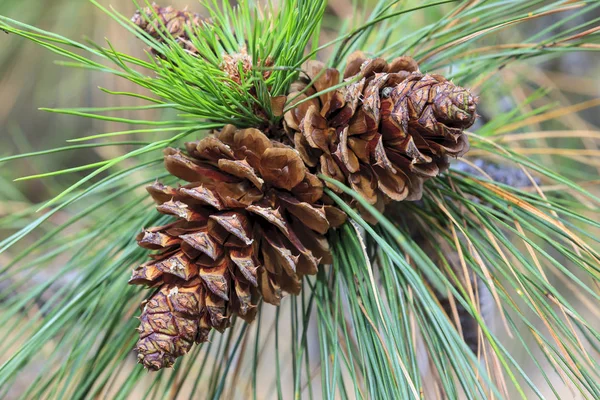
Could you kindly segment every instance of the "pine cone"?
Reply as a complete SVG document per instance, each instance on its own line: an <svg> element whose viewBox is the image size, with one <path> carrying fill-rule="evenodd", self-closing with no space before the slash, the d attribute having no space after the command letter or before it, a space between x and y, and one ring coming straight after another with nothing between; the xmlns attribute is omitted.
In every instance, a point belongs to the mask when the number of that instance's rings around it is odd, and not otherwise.
<svg viewBox="0 0 600 400"><path fill-rule="evenodd" d="M186 30L192 30L203 22L209 21L198 14L190 12L186 10L177 10L170 6L166 7L161 7L153 3L151 7L146 7L137 11L131 19L133 23L145 31L155 39L160 42L164 41L164 36L170 36L186 50L196 55L199 51L194 47Z"/></svg>
<svg viewBox="0 0 600 400"><path fill-rule="evenodd" d="M344 212L322 202L323 188L321 181L308 171L297 151L280 143L270 141L263 133L255 129L238 130L230 125L214 135L186 145L187 155L176 149L165 150L165 166L171 174L190 183L177 188L156 183L146 188L158 205L159 212L177 217L176 221L164 226L144 230L137 239L140 246L158 251L151 260L134 270L130 283L160 288L145 305L142 315L141 336L137 346L138 358L147 368L155 370L171 366L176 358L186 353L194 342L205 342L212 328L222 331L228 326L231 315L237 315L248 321L253 321L259 298L278 306L283 292L299 294L302 276L316 274L319 263L331 263L331 258L325 234L331 227L340 226L345 220Z"/></svg>
<svg viewBox="0 0 600 400"><path fill-rule="evenodd" d="M467 152L470 146L463 130L471 126L476 119L475 106L476 100L467 90L457 86L438 75L420 73L417 63L409 57L400 57L389 63L380 58L366 60L362 53L353 53L342 78L354 81L342 89L332 90L302 103L285 114L285 127L306 164L318 168L320 173L347 184L362 195L369 203L382 210L388 201L415 200L421 198L423 182L449 168L448 156L457 157ZM339 84L341 74L337 69L327 68L319 61L309 61L305 68L307 77L295 83L288 98L292 105ZM340 191L333 185L327 185L334 191Z"/></svg>
<svg viewBox="0 0 600 400"><path fill-rule="evenodd" d="M222 62L220 67L233 82L238 85L242 84L242 76L247 76L254 67L254 62L252 56L247 51L246 44L240 48L238 52L230 54L224 53L222 56ZM265 81L271 76L271 71L270 69L273 65L273 61L270 57L263 62L259 59L257 63L258 68L263 69L262 76ZM280 100L282 109L286 98L283 95ZM255 90L251 95L255 97L256 95Z"/></svg>

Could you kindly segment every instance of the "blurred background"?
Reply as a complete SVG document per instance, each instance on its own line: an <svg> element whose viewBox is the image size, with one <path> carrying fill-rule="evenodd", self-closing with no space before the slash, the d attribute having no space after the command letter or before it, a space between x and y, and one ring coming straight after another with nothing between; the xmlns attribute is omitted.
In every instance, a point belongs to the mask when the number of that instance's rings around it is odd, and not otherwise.
<svg viewBox="0 0 600 400"><path fill-rule="evenodd" d="M26 40L0 32L0 156L40 151L66 145L68 139L127 129L127 125L44 112L38 108L103 107L145 104L141 100L129 97L112 96L101 91L100 87L119 92L137 91L133 84L107 74L91 73L85 70L70 68L57 64L57 56ZM562 107L585 104L581 111L565 113L551 122L544 122L543 129L597 131L600 124L599 99L600 91L600 53L582 51L535 63L521 63L499 73L495 78L506 82L511 89L510 95L498 94L493 102L486 101L481 112L484 120L498 112L505 112L540 88L545 88L549 91L543 102L555 102ZM144 58L144 46L121 26L87 1L73 0L0 0L0 14L79 41L86 40L101 44L107 39L121 52ZM32 205L51 198L86 174L87 170L59 176L13 183L14 178L84 165L115 157L128 150L127 146L109 147L71 151L12 161L0 166L0 217L17 216ZM514 43L540 31L555 19L567 17L567 13L536 20L532 23L501 31L495 41ZM343 20L353 8L351 0L334 0L330 2L323 40L331 39ZM23 248L67 218L69 214L57 213L42 232L35 232L14 248L14 252ZM582 154L578 162L600 171L595 141L583 142L591 156ZM433 8L415 14L413 25L418 26L435 20L441 11ZM120 112L118 116L145 119L160 119L157 111ZM123 15L132 16L136 6L130 1L112 1L113 6ZM191 10L201 12L201 6L195 0L171 0L169 4L181 8L188 6ZM592 20L600 15L586 15L573 20L573 26L581 23L581 18ZM11 252L0 254L0 265L11 259ZM13 232L0 231L0 239ZM148 140L132 136L126 140ZM13 394L19 393L18 385L11 390ZM99 0L102 5L109 6L109 1ZM34 276L35 280L43 280L45 276ZM27 382L27 376L22 376L23 382ZM43 273L53 273L50 268ZM86 220L79 222L85 227ZM60 256L55 263L60 264Z"/></svg>

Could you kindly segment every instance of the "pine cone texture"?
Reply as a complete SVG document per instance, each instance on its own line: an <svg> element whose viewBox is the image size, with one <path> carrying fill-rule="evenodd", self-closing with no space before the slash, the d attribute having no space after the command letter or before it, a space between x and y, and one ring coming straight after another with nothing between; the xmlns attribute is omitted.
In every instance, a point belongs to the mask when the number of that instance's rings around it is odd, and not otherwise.
<svg viewBox="0 0 600 400"><path fill-rule="evenodd" d="M297 151L278 142L273 142L257 129L237 129L228 125L221 131L197 142L186 144L186 153L173 149L165 150L165 166L171 174L189 183L176 188L157 183L146 188L157 204L158 212L176 217L175 221L166 225L144 230L137 238L139 246L156 251L151 260L134 270L130 283L157 287L158 291L145 304L141 317L140 338L137 345L138 358L147 368L155 370L171 366L176 358L188 352L194 342L205 342L211 329L222 331L229 325L231 316L236 315L248 321L254 320L258 301L262 298L267 303L278 305L284 291L295 294L300 292L302 276L316 274L319 263L331 263L327 240L324 236L328 229L343 224L346 214L323 202L323 186L320 180L308 171Z"/></svg>
<svg viewBox="0 0 600 400"><path fill-rule="evenodd" d="M185 49L194 54L198 52L192 43L189 36L188 31L193 31L194 27L198 27L202 23L207 21L201 15L184 10L177 10L170 6L166 7L161 7L153 3L151 7L146 7L137 11L132 18L132 22L145 31L156 40L160 42L164 42L164 36L170 36Z"/></svg>
<svg viewBox="0 0 600 400"><path fill-rule="evenodd" d="M285 127L306 164L317 169L323 174L348 185L358 192L371 204L382 210L387 202L420 199L424 181L447 169L449 165L448 157L457 157L467 153L469 146L464 130L475 122L476 99L466 90L455 85L439 75L421 73L416 62L408 57L400 57L389 63L380 58L366 59L362 53L353 53L342 77L350 84L340 89L331 90L317 97L301 102L316 93L324 91L340 83L341 73L317 61L309 61L305 67L306 77L295 83L288 97L288 102L300 104L285 114ZM332 190L339 191L334 185L329 185Z"/></svg>

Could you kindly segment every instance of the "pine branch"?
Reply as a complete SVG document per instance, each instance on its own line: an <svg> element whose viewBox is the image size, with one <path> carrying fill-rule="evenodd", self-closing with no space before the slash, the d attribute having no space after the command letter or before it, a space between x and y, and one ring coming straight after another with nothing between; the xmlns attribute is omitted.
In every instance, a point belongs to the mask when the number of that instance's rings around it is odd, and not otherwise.
<svg viewBox="0 0 600 400"><path fill-rule="evenodd" d="M245 398L273 396L363 398L415 398L442 393L447 397L544 397L548 387L558 398L561 384L588 398L600 397L597 356L600 334L594 321L600 268L596 216L600 200L592 184L598 181L596 168L581 168L586 156L578 140L571 149L556 148L546 123L595 105L594 101L557 108L547 89L531 90L506 74L518 60L530 63L576 51L598 51L597 19L574 23L575 18L590 14L599 4L592 2L418 2L378 1L371 10L355 2L356 19L331 25L325 2L286 0L277 8L245 0L234 8L227 2L210 2L205 23L170 31L155 7L135 24L126 16L92 2L150 50L144 60L118 51L113 44L82 43L0 15L0 29L60 55L64 65L116 76L139 86L139 93L104 90L107 95L133 97L147 103L141 106L43 110L126 125L119 131L72 138L71 142L92 141L18 155L2 155L0 163L90 148L135 146L115 157L72 168L42 172L22 179L66 177L74 180L59 187L60 194L42 205L25 206L17 213L0 214L0 229L10 234L0 244L2 282L0 321L6 338L1 345L0 397L23 373L33 373L22 398L118 397L193 396ZM130 353L136 339L134 314L143 294L125 283L129 270L147 259L133 239L141 228L169 223L169 218L147 211L142 186L159 178L175 183L159 166L162 150L229 124L269 130L284 124L274 105L287 112L301 103L282 105L272 100L289 94L293 82L305 72L304 62L321 56L328 65L343 69L347 55L358 48L370 56L414 55L424 72L448 72L455 82L478 89L486 121L468 133L475 159L469 159L426 183L422 202L403 201L381 212L353 189L325 176L327 194L352 220L328 234L333 264L304 279L302 296L286 300L276 311L261 302L259 316L251 325L235 320L227 333L216 335L175 363L175 369L146 378ZM553 16L559 17L536 34L528 36L517 29ZM354 83L341 81L305 97L305 104ZM2 198L24 202L11 183L0 180ZM116 111L160 111L155 119L115 116ZM500 317L497 330L486 317L484 295ZM328 25L342 26L333 39L320 36ZM511 108L503 113L495 106L508 97ZM123 134L134 139L115 142L104 141ZM160 21L150 33L145 29L151 21ZM377 225L364 221L370 215Z"/></svg>

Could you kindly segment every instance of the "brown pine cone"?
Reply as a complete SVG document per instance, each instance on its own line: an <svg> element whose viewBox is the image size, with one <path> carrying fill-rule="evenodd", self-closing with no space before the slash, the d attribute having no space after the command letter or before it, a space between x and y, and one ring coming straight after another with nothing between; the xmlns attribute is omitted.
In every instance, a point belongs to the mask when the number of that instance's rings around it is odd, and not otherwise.
<svg viewBox="0 0 600 400"><path fill-rule="evenodd" d="M303 102L285 114L285 127L306 164L318 168L319 172L348 185L358 192L371 204L381 210L388 201L415 200L421 198L423 182L448 168L448 158L461 156L469 150L469 143L463 131L475 122L476 99L467 90L457 86L438 75L420 73L417 63L409 57L400 57L389 63L380 58L366 60L362 53L353 53L342 78L353 82L348 85ZM294 104L340 83L341 73L316 61L309 61L304 69L307 76L293 85L287 100ZM328 185L333 191L340 191L334 185Z"/></svg>
<svg viewBox="0 0 600 400"><path fill-rule="evenodd" d="M331 227L340 226L345 220L345 214L333 206L322 204L323 186L319 179L308 171L297 151L292 148L270 140L257 129L238 130L231 125L221 131L197 142L186 144L187 154L172 148L165 150L165 166L171 174L190 183L177 188L155 183L147 188L161 213L176 216L177 220L167 225L144 230L137 239L140 246L157 251L150 261L135 269L129 283L161 288L149 300L142 313L141 337L137 344L138 358L147 368L155 370L171 366L176 358L186 353L194 342L206 342L210 329L225 330L233 313L250 322L254 319L259 299L278 306L283 291L295 294L300 292L302 276L316 274L319 263L331 263L331 258L325 234Z"/></svg>
<svg viewBox="0 0 600 400"><path fill-rule="evenodd" d="M145 31L155 39L160 42L164 41L163 36L170 36L187 51L194 54L199 53L191 41L187 30L193 31L194 28L200 26L201 22L209 21L198 14L190 12L186 10L176 10L171 6L165 7L161 7L153 3L151 7L146 7L137 11L131 19L133 23Z"/></svg>

